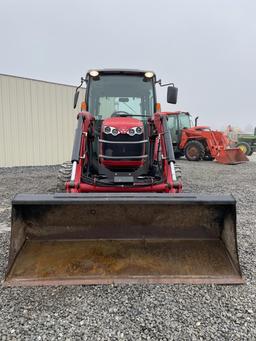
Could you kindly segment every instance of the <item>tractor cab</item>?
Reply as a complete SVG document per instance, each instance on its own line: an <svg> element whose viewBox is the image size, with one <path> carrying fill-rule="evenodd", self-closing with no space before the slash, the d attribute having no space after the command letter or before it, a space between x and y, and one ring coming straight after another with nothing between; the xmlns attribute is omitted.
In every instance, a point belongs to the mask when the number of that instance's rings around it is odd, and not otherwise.
<svg viewBox="0 0 256 341"><path fill-rule="evenodd" d="M152 116L155 111L156 100L155 95L155 77L152 72L148 72L132 70L124 70L120 71L110 70L104 70L99 72L95 71L88 72L86 78L87 85L86 100L88 111L93 114L96 120L103 120L112 117L133 117L142 120L146 120L147 118Z"/></svg>
<svg viewBox="0 0 256 341"><path fill-rule="evenodd" d="M184 112L178 111L176 112L170 112L166 113L168 116L168 127L170 130L175 153L178 157L179 149L179 145L181 140L182 130L183 129L187 129L192 127L193 126L191 116L188 112Z"/></svg>
<svg viewBox="0 0 256 341"><path fill-rule="evenodd" d="M147 119L152 117L155 109L155 77L153 73L148 74L152 77L146 77L147 73L138 71L128 70L104 70L97 73L94 71L87 74L87 84L86 101L88 106L88 110L95 118L94 145L95 159L100 165L112 170L116 171L120 170L133 171L146 164L149 152L148 147L148 138Z"/></svg>
<svg viewBox="0 0 256 341"><path fill-rule="evenodd" d="M104 70L99 72L95 71L88 72L86 77L87 83L86 100L88 111L95 117L94 141L93 145L95 160L99 165L115 171L133 171L146 164L149 152L148 147L148 137L147 120L153 116L156 103L154 85L155 87L155 77L153 73L131 70Z"/></svg>
<svg viewBox="0 0 256 341"><path fill-rule="evenodd" d="M163 161L159 152L161 143L168 144L165 151L168 155L169 163L174 161L171 139L166 133L161 133L163 129L169 131L162 126L168 121L158 112L159 106L156 100L155 85L167 86L167 102L176 103L178 90L173 83L162 84L161 79L157 81L154 73L150 71L115 69L104 69L102 70L92 70L87 73L85 79L81 78L81 85L77 88L74 100L74 108L78 98L78 89L85 81L86 85L85 101L81 109L82 120L79 125L78 137L82 131L86 131L81 151L85 159L82 170L82 182L89 184L96 184L102 186L135 186L145 186L164 182L167 174L167 164L165 174L162 170ZM75 149L75 155L71 160L78 160L78 149ZM166 141L160 141L161 134L167 135L163 137ZM81 124L89 124L81 129Z"/></svg>

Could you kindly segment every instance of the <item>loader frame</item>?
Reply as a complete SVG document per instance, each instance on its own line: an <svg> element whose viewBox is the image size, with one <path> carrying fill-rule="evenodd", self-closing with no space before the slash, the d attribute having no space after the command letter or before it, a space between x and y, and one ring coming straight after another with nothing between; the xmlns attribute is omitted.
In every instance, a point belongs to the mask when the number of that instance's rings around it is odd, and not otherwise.
<svg viewBox="0 0 256 341"><path fill-rule="evenodd" d="M113 185L95 182L92 178L90 182L82 181L83 177L83 170L85 167L89 167L90 156L87 148L90 140L94 139L93 130L93 125L96 119L88 112L80 112L78 115L78 122L74 141L72 157L72 165L73 163L71 178L66 184L66 191L72 193L95 192L124 192L156 192L177 193L181 192L182 188L181 180L176 179L174 165L175 159L171 137L167 124L166 116L159 113L155 113L153 118L149 118L146 123L153 130L153 134L149 138L153 152L151 156L151 162L156 164L161 162L162 169L161 179L149 184L147 183L142 183L126 185L124 190L124 184L119 184ZM101 163L100 168L107 174L111 173ZM161 150L161 161L159 159L159 150Z"/></svg>

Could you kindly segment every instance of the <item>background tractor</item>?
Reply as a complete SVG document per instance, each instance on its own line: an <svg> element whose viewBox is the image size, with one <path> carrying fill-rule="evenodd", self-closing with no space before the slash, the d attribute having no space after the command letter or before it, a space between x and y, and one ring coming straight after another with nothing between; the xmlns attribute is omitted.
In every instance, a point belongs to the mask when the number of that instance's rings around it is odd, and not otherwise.
<svg viewBox="0 0 256 341"><path fill-rule="evenodd" d="M227 138L222 132L214 130L207 126L197 126L198 116L196 119L195 125L193 126L190 113L178 111L176 112L168 112L164 113L168 116L168 126L170 130L174 147L176 159L184 155L188 161L210 160L214 160L214 159L220 163L227 164L235 164L248 161L248 158L243 154L239 148L230 148L229 140Z"/></svg>
<svg viewBox="0 0 256 341"><path fill-rule="evenodd" d="M254 133L255 134L240 134L240 132L237 136L237 140L235 145L238 149L239 147L243 153L249 156L256 152L256 128L255 126Z"/></svg>

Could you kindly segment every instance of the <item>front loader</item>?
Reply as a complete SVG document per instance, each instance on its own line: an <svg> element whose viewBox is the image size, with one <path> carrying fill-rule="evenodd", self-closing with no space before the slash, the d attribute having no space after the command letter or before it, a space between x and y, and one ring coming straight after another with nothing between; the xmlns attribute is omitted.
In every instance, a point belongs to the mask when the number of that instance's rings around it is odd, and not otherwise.
<svg viewBox="0 0 256 341"><path fill-rule="evenodd" d="M12 218L11 241L8 267L5 279L5 285L105 284L112 283L145 283L238 284L243 282L238 259L236 236L236 210L235 201L232 196L203 195L182 193L181 172L175 161L172 139L168 126L167 116L156 109L160 107L156 100L156 84L163 86L153 72L136 70L90 70L80 84L86 83L86 96L78 116L71 162L62 165L58 178L57 194L19 194L12 200ZM177 88L168 83L167 102L175 104L177 97ZM79 93L78 88L75 95L74 106L77 102Z"/></svg>

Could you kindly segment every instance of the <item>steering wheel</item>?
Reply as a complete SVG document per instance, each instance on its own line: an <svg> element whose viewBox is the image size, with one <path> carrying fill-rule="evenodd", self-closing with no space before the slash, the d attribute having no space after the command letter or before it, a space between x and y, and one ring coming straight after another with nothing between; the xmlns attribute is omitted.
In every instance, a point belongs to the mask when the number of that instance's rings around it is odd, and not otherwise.
<svg viewBox="0 0 256 341"><path fill-rule="evenodd" d="M125 111L114 111L111 116L112 117L123 117L132 116L131 114Z"/></svg>

